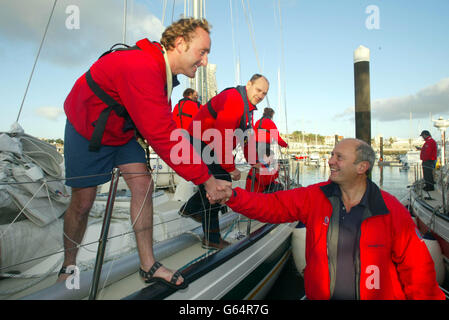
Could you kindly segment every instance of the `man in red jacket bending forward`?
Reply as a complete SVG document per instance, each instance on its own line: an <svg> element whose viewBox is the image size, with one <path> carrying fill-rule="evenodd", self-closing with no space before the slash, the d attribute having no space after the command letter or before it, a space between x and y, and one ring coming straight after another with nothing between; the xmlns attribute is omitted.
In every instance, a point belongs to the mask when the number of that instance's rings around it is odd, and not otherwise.
<svg viewBox="0 0 449 320"><path fill-rule="evenodd" d="M305 293L308 299L444 299L445 295L437 285L434 264L426 246L408 211L395 197L377 187L367 176L374 164L375 154L372 148L363 141L355 139L345 139L336 145L329 160L330 174L329 181L301 188L276 192L271 194L251 193L239 188L228 192L229 200L227 204L235 211L257 220L273 223L301 221L307 226L306 243Z"/></svg>
<svg viewBox="0 0 449 320"><path fill-rule="evenodd" d="M175 164L172 158L172 148L179 143L190 147L189 140L170 141L170 133L177 128L172 118L170 97L172 88L176 83L176 75L181 73L193 79L198 67L207 65L211 42L209 34L209 26L207 21L190 18L179 20L167 28L162 35L161 44L144 39L137 42L135 46L125 50L110 52L104 55L82 76L75 83L64 104L67 120L65 135L65 158L67 185L72 186L72 198L64 219L64 235L65 257L59 276L59 281L66 279L69 273L67 266L76 265L77 245L81 243L86 228L88 215L95 198L97 186L110 180L110 173L113 167L119 167L131 192L130 216L135 233L140 262L140 274L147 284L156 281L164 283L175 288L184 288L186 284L180 273L171 271L155 261L152 244L153 236L153 210L152 203L153 181L147 169L144 151L134 139L134 130L128 129L136 128L157 154L183 178L196 184L203 184L213 202L221 200L224 195L223 188L232 186L230 182L216 179L208 173L208 167L204 163L196 164L192 160L187 164Z"/></svg>
<svg viewBox="0 0 449 320"><path fill-rule="evenodd" d="M252 133L253 125L253 112L257 109L256 105L263 101L269 90L269 82L265 76L258 74L254 74L245 86L225 89L200 108L189 128L192 144L201 154L210 171L215 177L229 181L239 181L242 173L236 167L232 152L237 146L237 141L241 144L245 157L249 163L256 159L255 145ZM197 193L192 196L180 210L180 214L201 222L204 233L202 247L206 249L223 249L231 243L221 238L219 223L219 213L221 206L217 204L211 207L203 205L206 198L204 190L200 187ZM238 138L234 140L234 134Z"/></svg>

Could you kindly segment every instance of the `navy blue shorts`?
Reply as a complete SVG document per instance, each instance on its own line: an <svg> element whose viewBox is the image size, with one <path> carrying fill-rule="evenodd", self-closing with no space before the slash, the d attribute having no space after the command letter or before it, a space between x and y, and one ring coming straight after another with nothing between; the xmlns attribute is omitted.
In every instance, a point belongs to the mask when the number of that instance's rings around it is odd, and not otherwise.
<svg viewBox="0 0 449 320"><path fill-rule="evenodd" d="M88 150L89 141L78 133L70 123L66 121L64 144L64 150L66 185L77 188L97 186L110 181L112 169L120 165L131 163L146 163L145 152L135 139L131 139L128 143L120 146L102 146L98 152L92 152ZM78 180L73 178L79 177Z"/></svg>

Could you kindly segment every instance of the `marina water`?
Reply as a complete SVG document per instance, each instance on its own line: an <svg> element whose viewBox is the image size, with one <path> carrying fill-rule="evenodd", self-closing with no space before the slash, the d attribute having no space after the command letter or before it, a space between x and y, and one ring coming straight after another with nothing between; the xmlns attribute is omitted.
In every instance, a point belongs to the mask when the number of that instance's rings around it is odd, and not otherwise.
<svg viewBox="0 0 449 320"><path fill-rule="evenodd" d="M412 165L408 171L400 171L400 167L396 166L378 166L375 164L373 168L371 180L375 183L382 189L392 194L400 201L407 196L409 190L407 186L412 184L415 180L415 175L421 173L415 171L420 169L413 166ZM328 164L319 166L307 165L293 161L291 164L293 179L296 179L295 173L296 171L296 167L299 166L299 183L303 186L307 186L316 183L329 180L330 170Z"/></svg>

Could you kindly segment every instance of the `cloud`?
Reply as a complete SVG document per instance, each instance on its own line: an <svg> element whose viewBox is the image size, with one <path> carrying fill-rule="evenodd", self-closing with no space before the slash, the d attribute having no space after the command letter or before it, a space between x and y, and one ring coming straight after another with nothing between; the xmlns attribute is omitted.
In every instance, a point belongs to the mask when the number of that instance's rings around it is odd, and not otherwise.
<svg viewBox="0 0 449 320"><path fill-rule="evenodd" d="M61 108L49 106L43 106L45 107L40 107L36 109L35 110L35 114L39 116L48 120L56 121L60 118L59 117L64 115L64 110Z"/></svg>
<svg viewBox="0 0 449 320"><path fill-rule="evenodd" d="M417 93L405 96L379 99L372 101L371 105L372 115L372 119L383 121L392 121L408 119L411 111L414 119L423 119L428 118L430 112L435 117L442 114L448 114L449 106L449 78L445 78L434 84L429 86L418 91ZM336 119L345 119L354 118L354 107L350 107L335 116Z"/></svg>
<svg viewBox="0 0 449 320"><path fill-rule="evenodd" d="M354 117L355 108L352 106L347 108L342 112L335 115L334 118L337 119L342 120L346 120L353 119Z"/></svg>
<svg viewBox="0 0 449 320"><path fill-rule="evenodd" d="M86 63L86 59L92 59L97 57L116 43L122 42L123 34L123 1L117 0L97 0L93 1L73 0L59 0L56 5L41 54L40 59L66 66L76 66ZM0 12L0 39L5 37L8 46L16 48L18 44L29 44L36 48L36 52L42 38L52 9L53 1L40 1L16 0L14 1L5 1ZM147 37L158 42L164 29L160 20L151 13L147 5L133 1L128 5L127 24L127 44L134 44L137 40ZM70 26L76 26L79 21L78 27L70 28Z"/></svg>
<svg viewBox="0 0 449 320"><path fill-rule="evenodd" d="M378 120L383 121L390 121L407 119L412 111L413 119L428 118L430 111L433 115L446 114L449 109L449 78L445 78L435 84L420 90L416 94L400 97L395 97L383 99L377 99L372 103L373 117Z"/></svg>

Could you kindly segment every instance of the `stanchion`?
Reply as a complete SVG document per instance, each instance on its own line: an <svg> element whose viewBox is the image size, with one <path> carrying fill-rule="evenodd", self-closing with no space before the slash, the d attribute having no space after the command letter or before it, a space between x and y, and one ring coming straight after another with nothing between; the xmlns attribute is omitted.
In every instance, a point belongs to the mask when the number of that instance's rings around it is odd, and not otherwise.
<svg viewBox="0 0 449 320"><path fill-rule="evenodd" d="M254 167L250 170L252 170L251 183L251 187L250 191L253 192L254 192L255 177L256 173L256 168ZM250 233L251 225L251 219L248 219L247 226L246 236L249 237Z"/></svg>
<svg viewBox="0 0 449 320"><path fill-rule="evenodd" d="M103 264L106 245L112 213L114 203L119 179L120 175L120 168L114 168L112 174L110 187L104 218L101 234L99 241L98 248L95 265L93 276L92 283L89 294L89 300L95 300L97 295L99 281Z"/></svg>

